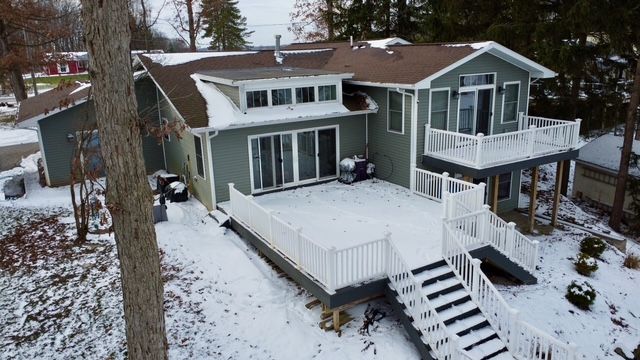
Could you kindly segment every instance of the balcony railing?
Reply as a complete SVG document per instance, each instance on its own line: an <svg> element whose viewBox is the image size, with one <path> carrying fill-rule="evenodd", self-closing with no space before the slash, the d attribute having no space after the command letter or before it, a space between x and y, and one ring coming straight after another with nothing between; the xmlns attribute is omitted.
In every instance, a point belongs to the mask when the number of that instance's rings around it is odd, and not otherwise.
<svg viewBox="0 0 640 360"><path fill-rule="evenodd" d="M570 150L576 148L578 141L581 120L569 121L529 116L519 113L518 131L486 136L480 133L476 135L470 135L431 128L429 124L425 125L425 134L424 155L468 166L479 169L518 161Z"/></svg>

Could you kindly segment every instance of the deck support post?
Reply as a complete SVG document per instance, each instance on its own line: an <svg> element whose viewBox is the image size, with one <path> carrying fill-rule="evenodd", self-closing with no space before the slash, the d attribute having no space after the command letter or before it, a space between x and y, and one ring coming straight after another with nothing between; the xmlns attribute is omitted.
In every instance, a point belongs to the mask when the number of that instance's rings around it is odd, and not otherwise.
<svg viewBox="0 0 640 360"><path fill-rule="evenodd" d="M335 333L340 331L340 310L333 310L333 325Z"/></svg>
<svg viewBox="0 0 640 360"><path fill-rule="evenodd" d="M537 199L537 192L539 173L539 169L537 165L536 167L532 168L531 177L530 201L529 206L529 232L533 234L535 225L535 215L537 204L536 205Z"/></svg>
<svg viewBox="0 0 640 360"><path fill-rule="evenodd" d="M492 201L491 205L492 207L492 212L496 213L497 215L498 207L498 199L499 179L499 175L495 175L492 179Z"/></svg>
<svg viewBox="0 0 640 360"><path fill-rule="evenodd" d="M557 227L557 219L560 200L561 191L563 175L564 167L564 161L558 161L557 164L556 179L554 192L553 205L552 211L551 224L553 227Z"/></svg>

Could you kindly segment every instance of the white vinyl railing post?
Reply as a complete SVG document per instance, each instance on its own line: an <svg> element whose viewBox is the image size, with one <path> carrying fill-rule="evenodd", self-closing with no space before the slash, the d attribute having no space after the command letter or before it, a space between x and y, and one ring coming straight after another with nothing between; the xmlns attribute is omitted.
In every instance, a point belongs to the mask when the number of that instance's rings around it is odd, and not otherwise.
<svg viewBox="0 0 640 360"><path fill-rule="evenodd" d="M450 195L448 191L443 191L442 193L443 213L443 218L445 219L449 219L449 214L450 212L449 207L451 207L450 200L449 202L449 197ZM444 178L443 181L444 183Z"/></svg>
<svg viewBox="0 0 640 360"><path fill-rule="evenodd" d="M336 283L336 274L335 270L336 262L336 247L332 247L328 249L327 256L327 260L328 264L327 265L326 279L329 290L335 291Z"/></svg>
<svg viewBox="0 0 640 360"><path fill-rule="evenodd" d="M429 146L431 133L431 128L430 124L426 123L425 126L425 130L424 149L424 154L427 154L429 150Z"/></svg>
<svg viewBox="0 0 640 360"><path fill-rule="evenodd" d="M512 257L514 252L515 230L515 226L517 225L513 222L509 222L506 227L505 234L505 251L508 257Z"/></svg>
<svg viewBox="0 0 640 360"><path fill-rule="evenodd" d="M538 240L533 240L532 243L534 247L533 256L532 270L536 270L537 265L538 261L539 242Z"/></svg>
<svg viewBox="0 0 640 360"><path fill-rule="evenodd" d="M525 129L526 127L524 123L525 117L525 116L524 112L519 112L518 115L518 131L521 131Z"/></svg>
<svg viewBox="0 0 640 360"><path fill-rule="evenodd" d="M476 199L476 204L481 204L482 206L485 202L485 198L486 184L487 183L481 182L478 186L477 196L480 198Z"/></svg>
<svg viewBox="0 0 640 360"><path fill-rule="evenodd" d="M302 241L301 236L302 228L300 227L295 230L295 240L294 261L296 264L296 266L299 270L301 267L300 261L301 259L301 243Z"/></svg>
<svg viewBox="0 0 640 360"><path fill-rule="evenodd" d="M479 297L480 291L480 281L481 263L482 263L480 259L473 258L471 261L472 265L473 272L472 279L472 288L471 295L476 301L480 301Z"/></svg>
<svg viewBox="0 0 640 360"><path fill-rule="evenodd" d="M571 148L576 148L578 144L579 140L579 135L582 119L578 118L576 119L575 120L576 124L575 124Z"/></svg>
<svg viewBox="0 0 640 360"><path fill-rule="evenodd" d="M568 348L568 359L571 360L576 359L577 348L577 344L570 342Z"/></svg>
<svg viewBox="0 0 640 360"><path fill-rule="evenodd" d="M441 195L444 202L444 194L445 192L449 192L449 173L447 172L443 172L442 175L441 191Z"/></svg>
<svg viewBox="0 0 640 360"><path fill-rule="evenodd" d="M385 255L385 261L384 268L386 273L389 274L391 271L391 254L392 250L391 241L391 233L386 231L385 236L385 252L384 257Z"/></svg>
<svg viewBox="0 0 640 360"><path fill-rule="evenodd" d="M268 213L269 223L269 227L268 232L269 230L269 236L268 240L270 245L273 249L274 245L273 236L273 220L274 214L273 216L274 210L269 210Z"/></svg>
<svg viewBox="0 0 640 360"><path fill-rule="evenodd" d="M477 142L475 158L475 164L479 167L482 163L483 147L484 139L484 135L483 133L479 133L475 136L477 137L476 142Z"/></svg>
<svg viewBox="0 0 640 360"><path fill-rule="evenodd" d="M230 199L232 199L232 193L234 189L234 183L228 183L229 192L230 200L230 205L231 203L230 210L231 210L229 214L227 215L232 216L234 213L234 202Z"/></svg>
<svg viewBox="0 0 640 360"><path fill-rule="evenodd" d="M518 338L519 332L518 327L519 317L520 317L518 309L509 308L509 339L507 340L511 345L509 348L517 351Z"/></svg>
<svg viewBox="0 0 640 360"><path fill-rule="evenodd" d="M528 144L527 155L528 157L532 157L534 153L535 138L537 130L537 126L532 124L529 128Z"/></svg>

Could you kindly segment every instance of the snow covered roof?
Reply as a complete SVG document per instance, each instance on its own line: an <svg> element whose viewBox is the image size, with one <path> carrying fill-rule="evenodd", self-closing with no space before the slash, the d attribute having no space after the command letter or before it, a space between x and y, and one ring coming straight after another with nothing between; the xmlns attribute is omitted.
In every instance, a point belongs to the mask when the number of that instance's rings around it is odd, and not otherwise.
<svg viewBox="0 0 640 360"><path fill-rule="evenodd" d="M619 172L619 166L621 154L621 150L623 143L623 136L619 136L609 133L589 142L580 149L577 161L597 166L604 169L609 170L615 173ZM635 177L640 177L640 168L637 166L631 166L629 169L629 174ZM632 150L636 154L640 157L640 140L634 140Z"/></svg>
<svg viewBox="0 0 640 360"><path fill-rule="evenodd" d="M192 74L191 77L200 94L205 101L208 121L206 128L217 130L251 126L276 122L297 121L348 115L353 112L340 102L305 104L290 106L256 108L243 112L224 94L219 90L215 84L202 80L198 74ZM366 106L361 111L372 112L376 102L366 102Z"/></svg>
<svg viewBox="0 0 640 360"><path fill-rule="evenodd" d="M139 54L148 58L155 63L164 66L173 66L208 58L217 57L223 57L253 54L257 52L251 51L230 51L228 52L207 52L177 53L155 54Z"/></svg>
<svg viewBox="0 0 640 360"><path fill-rule="evenodd" d="M238 69L214 70L205 70L197 72L201 78L218 83L235 86L248 81L274 79L295 78L325 76L341 76L348 79L354 75L319 69L309 69L293 67L280 66L278 67L261 67Z"/></svg>

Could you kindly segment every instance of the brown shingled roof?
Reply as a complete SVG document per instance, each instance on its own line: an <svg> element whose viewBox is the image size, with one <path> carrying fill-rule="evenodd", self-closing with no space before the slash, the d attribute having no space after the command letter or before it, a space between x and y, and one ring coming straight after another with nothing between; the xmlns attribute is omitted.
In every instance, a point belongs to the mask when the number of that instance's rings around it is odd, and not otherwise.
<svg viewBox="0 0 640 360"><path fill-rule="evenodd" d="M333 71L344 73L354 73L353 81L413 85L442 69L471 54L477 50L469 46L444 46L440 44L393 45L385 49L369 47L360 42L361 47L353 49L348 42L334 43L293 44L283 49L284 61L282 65L275 62L274 51L262 51L242 55L209 57L181 64L166 66L153 62L151 57L140 55L141 60L148 71L183 117L191 128L207 127L208 123L205 101L197 89L190 75L209 70L248 69L259 67L271 67L282 66ZM327 51L307 52L292 51L307 49L332 49Z"/></svg>
<svg viewBox="0 0 640 360"><path fill-rule="evenodd" d="M84 85L78 82L68 83L64 82L55 88L33 97L28 98L22 101L20 105L16 123L19 124L27 120L40 115L45 115L53 111L66 109L73 106L79 101L84 99L88 96L90 87L87 87L74 93L72 92Z"/></svg>

